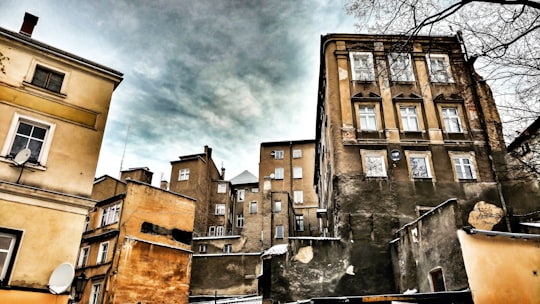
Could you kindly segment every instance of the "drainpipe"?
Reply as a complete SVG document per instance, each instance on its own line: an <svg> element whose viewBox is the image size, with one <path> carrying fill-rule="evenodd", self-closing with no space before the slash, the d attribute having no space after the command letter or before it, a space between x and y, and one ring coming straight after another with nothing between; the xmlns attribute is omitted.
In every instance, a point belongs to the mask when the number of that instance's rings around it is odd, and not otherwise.
<svg viewBox="0 0 540 304"><path fill-rule="evenodd" d="M472 89L472 93L474 101L479 111L478 114L484 130L484 136L489 145L487 145L488 151L488 157L497 189L497 191L502 208L503 208L505 221L508 232L512 232L507 208L506 203L504 197L502 193L502 189L497 172L494 161L493 156L493 151L491 146L489 143L489 138L486 125L483 108L481 107L480 98L477 93L478 83L473 73L473 65L476 58L471 61L467 53L467 50L460 31L457 31L457 37L459 42L463 47L465 55L466 61L466 69L470 78Z"/></svg>

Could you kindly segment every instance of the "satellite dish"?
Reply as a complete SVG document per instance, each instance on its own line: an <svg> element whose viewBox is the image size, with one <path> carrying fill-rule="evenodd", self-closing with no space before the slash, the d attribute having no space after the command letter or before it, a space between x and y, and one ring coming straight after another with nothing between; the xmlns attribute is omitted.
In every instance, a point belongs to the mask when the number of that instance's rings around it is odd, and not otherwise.
<svg viewBox="0 0 540 304"><path fill-rule="evenodd" d="M273 172L271 175L270 173L270 178L273 179L274 179L275 175Z"/></svg>
<svg viewBox="0 0 540 304"><path fill-rule="evenodd" d="M23 149L16 154L13 160L18 166L21 165L22 165L27 162L31 155L31 150L27 148L26 148L24 149Z"/></svg>
<svg viewBox="0 0 540 304"><path fill-rule="evenodd" d="M59 265L53 272L50 277L48 285L50 291L54 294L58 294L62 293L68 289L71 285L74 278L75 272L74 266L67 262Z"/></svg>

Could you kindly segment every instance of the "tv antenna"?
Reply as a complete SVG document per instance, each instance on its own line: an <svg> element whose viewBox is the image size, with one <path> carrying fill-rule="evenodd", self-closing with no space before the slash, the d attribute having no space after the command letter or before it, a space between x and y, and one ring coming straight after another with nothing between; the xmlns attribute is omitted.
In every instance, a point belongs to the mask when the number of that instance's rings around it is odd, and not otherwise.
<svg viewBox="0 0 540 304"><path fill-rule="evenodd" d="M21 167L20 173L16 183L18 184L20 181L24 168L25 163L28 161L31 155L31 150L27 148L20 150L15 156L13 160L14 162L17 167Z"/></svg>
<svg viewBox="0 0 540 304"><path fill-rule="evenodd" d="M129 123L128 128L126 134L124 146L123 152L121 160L119 173L119 177L121 177L121 175L123 164L124 159L127 146L129 133L131 126Z"/></svg>

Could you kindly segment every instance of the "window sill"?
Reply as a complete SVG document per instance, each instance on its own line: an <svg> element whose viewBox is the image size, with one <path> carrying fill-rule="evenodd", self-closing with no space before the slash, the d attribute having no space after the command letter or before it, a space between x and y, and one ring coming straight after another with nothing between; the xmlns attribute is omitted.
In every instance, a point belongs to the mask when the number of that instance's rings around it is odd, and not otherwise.
<svg viewBox="0 0 540 304"><path fill-rule="evenodd" d="M28 169L32 169L36 170L45 171L47 168L44 166L39 164L29 163L28 162L24 164L24 168ZM0 157L0 162L3 162L11 164L15 167L23 167L16 164L12 159L11 157L1 156Z"/></svg>
<svg viewBox="0 0 540 304"><path fill-rule="evenodd" d="M469 179L458 179L458 182L465 183L477 182L477 179L473 178Z"/></svg>
<svg viewBox="0 0 540 304"><path fill-rule="evenodd" d="M51 90L41 87L25 81L23 81L23 85L32 89L45 93L64 99L68 96L67 95L60 92L51 91Z"/></svg>
<svg viewBox="0 0 540 304"><path fill-rule="evenodd" d="M371 83L375 82L375 79L364 80L360 80L354 79L350 81L353 83L357 83L362 84Z"/></svg>

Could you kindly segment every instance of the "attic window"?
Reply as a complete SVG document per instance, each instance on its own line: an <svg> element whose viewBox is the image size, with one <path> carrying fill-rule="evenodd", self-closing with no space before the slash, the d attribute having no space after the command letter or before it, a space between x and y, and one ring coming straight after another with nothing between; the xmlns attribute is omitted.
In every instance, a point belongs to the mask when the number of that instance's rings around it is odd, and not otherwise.
<svg viewBox="0 0 540 304"><path fill-rule="evenodd" d="M35 71L31 83L36 86L46 89L53 92L60 93L65 75L65 74L44 67L40 65L36 65Z"/></svg>

